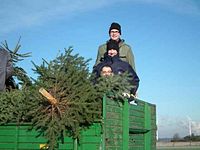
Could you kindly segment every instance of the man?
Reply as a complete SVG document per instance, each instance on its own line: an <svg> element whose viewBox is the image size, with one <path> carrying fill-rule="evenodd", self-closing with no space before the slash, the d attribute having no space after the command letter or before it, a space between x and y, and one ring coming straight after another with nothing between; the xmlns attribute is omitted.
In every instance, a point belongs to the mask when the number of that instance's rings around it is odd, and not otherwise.
<svg viewBox="0 0 200 150"><path fill-rule="evenodd" d="M105 64L102 68L101 70L101 74L100 72L101 76L103 76L105 77L113 75L113 72L111 66Z"/></svg>
<svg viewBox="0 0 200 150"><path fill-rule="evenodd" d="M130 64L126 62L121 60L119 57L119 46L117 42L113 40L111 40L107 43L106 48L107 46L107 50L104 55L104 60L96 66L94 66L93 73L95 73L96 77L97 78L101 76L102 76L102 72L105 66L108 67L110 67L110 75L112 70L113 75L114 74L121 74L125 72L128 72L130 75L131 79L130 82L132 86L133 84L133 88L130 93L135 95L139 85L139 79L136 73L133 69Z"/></svg>
<svg viewBox="0 0 200 150"><path fill-rule="evenodd" d="M132 52L131 47L127 44L126 44L124 40L120 38L121 34L121 26L117 23L113 22L110 27L109 30L109 34L110 40L108 41L106 42L110 42L109 41L112 40L116 41L119 45L119 55L120 59L127 62L131 65L134 70L135 70L135 67L134 56ZM95 65L99 64L100 62L104 60L104 53L105 53L107 49L106 47L106 43L104 44L99 46L98 51L97 57Z"/></svg>
<svg viewBox="0 0 200 150"><path fill-rule="evenodd" d="M2 48L0 48L0 91L4 91L6 88L6 80L10 77L12 76L13 72L13 67L11 59L11 57L8 51L7 51Z"/></svg>

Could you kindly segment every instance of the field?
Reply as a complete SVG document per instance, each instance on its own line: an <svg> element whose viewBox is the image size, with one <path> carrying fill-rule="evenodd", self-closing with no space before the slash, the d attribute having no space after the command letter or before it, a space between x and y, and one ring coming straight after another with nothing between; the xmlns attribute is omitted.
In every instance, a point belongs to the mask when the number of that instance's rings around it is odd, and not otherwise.
<svg viewBox="0 0 200 150"><path fill-rule="evenodd" d="M200 150L200 142L157 142L157 150Z"/></svg>
<svg viewBox="0 0 200 150"><path fill-rule="evenodd" d="M169 147L171 148L167 147L169 148L165 147L166 148L163 147L161 148L157 148L157 150L200 150L200 147L195 147L197 148L191 147L181 147L183 148L177 147Z"/></svg>
<svg viewBox="0 0 200 150"><path fill-rule="evenodd" d="M200 147L181 147L183 148L179 147L164 147L160 148L157 148L157 150L200 150Z"/></svg>

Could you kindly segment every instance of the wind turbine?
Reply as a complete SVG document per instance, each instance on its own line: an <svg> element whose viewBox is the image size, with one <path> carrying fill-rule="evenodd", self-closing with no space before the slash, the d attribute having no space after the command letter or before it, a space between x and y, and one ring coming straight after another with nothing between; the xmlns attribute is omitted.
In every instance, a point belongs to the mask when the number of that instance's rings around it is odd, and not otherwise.
<svg viewBox="0 0 200 150"><path fill-rule="evenodd" d="M190 138L192 134L192 120L188 115L187 117L188 121L188 126L189 132Z"/></svg>

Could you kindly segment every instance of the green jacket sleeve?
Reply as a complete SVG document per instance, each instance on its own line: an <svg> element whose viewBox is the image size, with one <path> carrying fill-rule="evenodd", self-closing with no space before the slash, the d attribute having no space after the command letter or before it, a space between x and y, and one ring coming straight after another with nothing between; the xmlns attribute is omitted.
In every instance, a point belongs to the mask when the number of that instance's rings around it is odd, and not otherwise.
<svg viewBox="0 0 200 150"><path fill-rule="evenodd" d="M104 57L104 53L106 52L106 45L104 44L100 46L99 46L96 60L95 65L95 66L100 63L102 58Z"/></svg>
<svg viewBox="0 0 200 150"><path fill-rule="evenodd" d="M127 58L128 62L132 67L134 70L135 72L136 70L135 65L135 61L133 53L131 47L129 47L129 50L127 52Z"/></svg>
<svg viewBox="0 0 200 150"><path fill-rule="evenodd" d="M120 58L124 61L128 62L132 67L134 70L135 71L136 71L135 66L134 56L131 48L128 44L126 44L123 42L121 42L120 45L120 53L119 51L120 55Z"/></svg>

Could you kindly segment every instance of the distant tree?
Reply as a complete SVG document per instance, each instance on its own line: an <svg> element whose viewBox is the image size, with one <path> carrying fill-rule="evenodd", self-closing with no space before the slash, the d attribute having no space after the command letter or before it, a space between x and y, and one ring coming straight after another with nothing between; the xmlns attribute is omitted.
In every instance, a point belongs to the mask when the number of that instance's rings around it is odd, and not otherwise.
<svg viewBox="0 0 200 150"><path fill-rule="evenodd" d="M181 139L178 133L175 133L173 136L172 140L170 141L174 142L179 141Z"/></svg>
<svg viewBox="0 0 200 150"><path fill-rule="evenodd" d="M194 135L194 133L192 133L190 137L190 135L184 137L183 139L186 141L200 141L200 135Z"/></svg>

